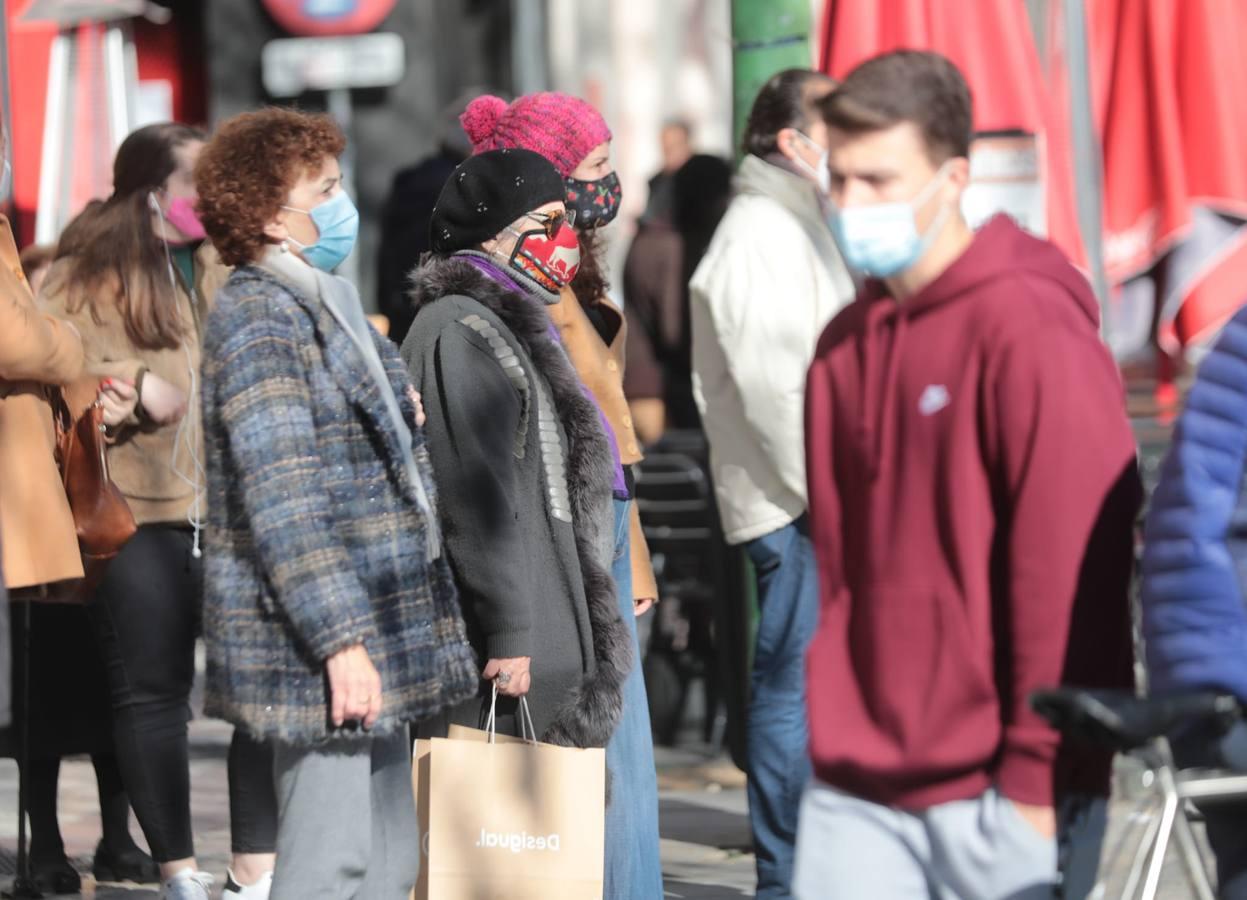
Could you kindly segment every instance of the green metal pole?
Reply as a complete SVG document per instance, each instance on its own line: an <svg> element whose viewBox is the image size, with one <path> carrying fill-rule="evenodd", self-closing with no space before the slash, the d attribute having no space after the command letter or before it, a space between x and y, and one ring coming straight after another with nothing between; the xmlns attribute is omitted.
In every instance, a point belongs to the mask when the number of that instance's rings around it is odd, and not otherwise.
<svg viewBox="0 0 1247 900"><path fill-rule="evenodd" d="M813 62L810 48L811 0L731 0L731 20L733 55L733 120L734 152L739 161L741 139L751 107L760 89L771 76L787 68L809 68ZM719 600L716 638L722 694L728 717L727 739L732 758L740 768L745 768L745 732L751 668L758 620L756 575L745 553L738 548L727 549L727 576L722 585L725 594Z"/></svg>
<svg viewBox="0 0 1247 900"><path fill-rule="evenodd" d="M811 6L809 0L731 0L731 21L733 52L733 131L737 153L749 111L759 90L772 75L787 68L809 68L813 62L810 48Z"/></svg>

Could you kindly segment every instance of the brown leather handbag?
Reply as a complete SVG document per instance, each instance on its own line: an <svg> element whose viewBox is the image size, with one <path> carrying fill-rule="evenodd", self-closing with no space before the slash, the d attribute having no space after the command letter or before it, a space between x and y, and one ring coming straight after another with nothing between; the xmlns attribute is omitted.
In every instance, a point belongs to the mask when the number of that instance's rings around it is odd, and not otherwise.
<svg viewBox="0 0 1247 900"><path fill-rule="evenodd" d="M98 584L108 563L137 531L137 525L126 500L109 475L103 408L97 399L75 421L61 392L55 390L53 399L54 415L57 425L58 459L66 494L75 525L83 560L85 577L74 599L85 602Z"/></svg>

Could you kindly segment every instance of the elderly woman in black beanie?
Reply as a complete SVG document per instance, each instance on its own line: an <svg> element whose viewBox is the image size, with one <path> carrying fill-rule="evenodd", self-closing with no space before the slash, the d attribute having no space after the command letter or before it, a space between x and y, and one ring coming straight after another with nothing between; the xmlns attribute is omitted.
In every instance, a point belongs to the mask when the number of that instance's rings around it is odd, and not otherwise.
<svg viewBox="0 0 1247 900"><path fill-rule="evenodd" d="M622 686L632 663L629 634L621 621L610 572L614 545L612 495L617 463L600 412L571 367L547 311L576 272L580 248L565 211L563 179L543 156L527 150L499 150L473 156L452 173L430 220L433 255L412 274L415 320L401 351L425 404L427 444L440 494L439 514L468 629L483 672L479 696L455 709L449 719L479 728L497 688L499 729L516 729L517 698L526 695L539 740L568 746L604 747L619 720Z"/></svg>

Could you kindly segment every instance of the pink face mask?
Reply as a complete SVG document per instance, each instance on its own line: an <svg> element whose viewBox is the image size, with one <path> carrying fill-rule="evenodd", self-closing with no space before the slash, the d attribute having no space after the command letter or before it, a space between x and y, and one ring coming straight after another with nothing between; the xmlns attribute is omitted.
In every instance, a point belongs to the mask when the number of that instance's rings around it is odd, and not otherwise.
<svg viewBox="0 0 1247 900"><path fill-rule="evenodd" d="M201 240L206 237L206 233L190 199L183 197L174 197L170 202L169 207L164 213L166 220L191 241Z"/></svg>

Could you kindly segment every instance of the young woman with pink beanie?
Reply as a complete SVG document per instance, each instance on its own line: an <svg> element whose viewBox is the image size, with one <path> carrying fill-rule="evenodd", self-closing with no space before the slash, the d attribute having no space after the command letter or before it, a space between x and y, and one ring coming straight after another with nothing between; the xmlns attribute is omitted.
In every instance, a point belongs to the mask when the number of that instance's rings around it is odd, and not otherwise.
<svg viewBox="0 0 1247 900"><path fill-rule="evenodd" d="M495 96L481 96L469 104L460 120L476 152L522 148L540 153L556 167L566 186L565 207L574 220L580 247L580 265L577 276L561 292L561 300L547 308L579 377L594 398L612 429L618 459L627 475L625 489L616 493L616 556L613 571L624 618L632 634L635 663L624 689L624 707L621 721L607 748L607 763L615 778L606 818L605 896L613 898L650 898L662 896L656 781L650 723L634 619L648 610L658 597L648 549L632 499L630 466L643 458L623 391L625 328L623 313L607 298L607 281L602 268L597 229L610 223L619 212L621 187L610 160L611 131L600 113L586 101L563 93L547 92L523 96L510 104Z"/></svg>

